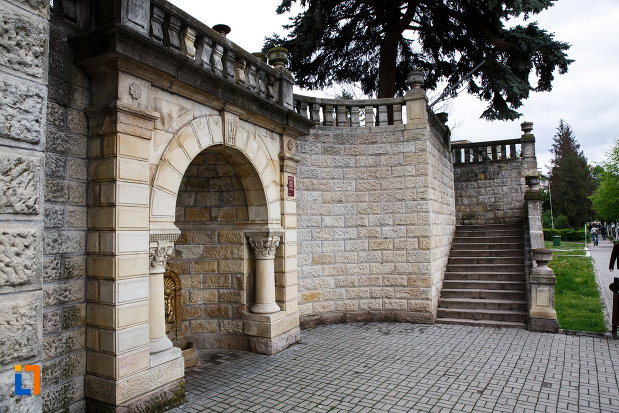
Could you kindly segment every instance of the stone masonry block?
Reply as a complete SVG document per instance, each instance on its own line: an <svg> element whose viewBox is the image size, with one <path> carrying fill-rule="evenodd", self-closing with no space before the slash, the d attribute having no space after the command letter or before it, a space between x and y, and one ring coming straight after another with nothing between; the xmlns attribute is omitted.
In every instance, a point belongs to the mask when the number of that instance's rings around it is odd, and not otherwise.
<svg viewBox="0 0 619 413"><path fill-rule="evenodd" d="M8 68L18 73L28 75L39 79L43 78L46 73L47 60L46 57L48 46L48 31L46 22L44 20L34 19L29 16L12 13L9 9L0 14L0 65Z"/></svg>
<svg viewBox="0 0 619 413"><path fill-rule="evenodd" d="M3 412L20 413L38 412L42 410L41 403L41 397L37 397L19 396L15 395L15 373L13 368L0 373L0 404ZM23 385L27 388L32 388L33 384L31 379L32 375L28 374L23 376L24 380Z"/></svg>
<svg viewBox="0 0 619 413"><path fill-rule="evenodd" d="M0 301L0 337L2 337L2 344L0 347L0 364L14 364L18 361L27 359L38 356L40 352L42 330L41 307L41 291L19 293L8 295L4 295Z"/></svg>
<svg viewBox="0 0 619 413"><path fill-rule="evenodd" d="M40 288L42 276L41 259L41 228L19 229L11 229L7 228L0 230L0 292L4 292L20 290L27 288Z"/></svg>
<svg viewBox="0 0 619 413"><path fill-rule="evenodd" d="M41 160L35 157L5 153L0 153L0 213L26 214L35 215L40 212L41 164ZM3 110L0 101L0 112ZM0 123L0 135L2 126Z"/></svg>
<svg viewBox="0 0 619 413"><path fill-rule="evenodd" d="M85 333L84 329L78 329L65 332L59 335L46 337L43 341L43 360L45 361L50 360L59 356L64 355L78 351L82 351L85 350Z"/></svg>
<svg viewBox="0 0 619 413"><path fill-rule="evenodd" d="M37 144L41 142L43 137L45 113L45 104L47 96L46 89L42 86L29 83L9 80L6 76L0 82L0 119L4 120L0 124L0 138L4 138L29 144Z"/></svg>

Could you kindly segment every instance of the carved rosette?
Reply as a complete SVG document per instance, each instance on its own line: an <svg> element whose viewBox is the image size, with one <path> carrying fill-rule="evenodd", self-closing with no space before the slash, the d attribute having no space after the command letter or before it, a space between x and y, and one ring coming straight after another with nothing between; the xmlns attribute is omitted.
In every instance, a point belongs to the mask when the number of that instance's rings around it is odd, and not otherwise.
<svg viewBox="0 0 619 413"><path fill-rule="evenodd" d="M281 239L281 234L278 234L266 232L255 232L251 233L246 233L250 244L254 250L256 259L274 259L277 247L278 247Z"/></svg>

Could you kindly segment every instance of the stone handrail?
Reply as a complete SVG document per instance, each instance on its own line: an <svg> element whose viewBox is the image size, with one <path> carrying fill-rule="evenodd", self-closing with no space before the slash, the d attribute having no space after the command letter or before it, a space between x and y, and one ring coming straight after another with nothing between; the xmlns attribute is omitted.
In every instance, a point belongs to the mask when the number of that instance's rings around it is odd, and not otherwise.
<svg viewBox="0 0 619 413"><path fill-rule="evenodd" d="M452 142L451 146L452 150L453 162L457 164L464 163L475 163L493 161L502 161L516 159L522 156L524 151L522 145L527 143L521 139L505 140L467 143L459 142Z"/></svg>
<svg viewBox="0 0 619 413"><path fill-rule="evenodd" d="M282 67L276 68L269 65L261 59L249 53L219 33L165 0L136 1L122 0L120 21L122 25L138 31L196 64L206 71L271 103L279 104L287 109L292 109L292 93L293 77Z"/></svg>
<svg viewBox="0 0 619 413"><path fill-rule="evenodd" d="M403 125L402 107L406 105L404 97L377 99L354 100L350 99L333 99L319 98L294 94L294 110L302 116L313 121L317 124L327 126L352 127L365 127L395 125Z"/></svg>

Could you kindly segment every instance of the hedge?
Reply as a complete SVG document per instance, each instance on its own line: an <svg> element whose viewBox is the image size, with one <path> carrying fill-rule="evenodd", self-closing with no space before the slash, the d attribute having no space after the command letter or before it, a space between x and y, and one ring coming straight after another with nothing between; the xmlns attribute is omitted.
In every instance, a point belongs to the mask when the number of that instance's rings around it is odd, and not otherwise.
<svg viewBox="0 0 619 413"><path fill-rule="evenodd" d="M545 240L552 241L552 237L555 235L559 235L563 241L583 241L584 236L582 228L578 230L568 229L556 229L544 228L543 231ZM591 241L590 240L590 235L588 232L587 237L587 242Z"/></svg>

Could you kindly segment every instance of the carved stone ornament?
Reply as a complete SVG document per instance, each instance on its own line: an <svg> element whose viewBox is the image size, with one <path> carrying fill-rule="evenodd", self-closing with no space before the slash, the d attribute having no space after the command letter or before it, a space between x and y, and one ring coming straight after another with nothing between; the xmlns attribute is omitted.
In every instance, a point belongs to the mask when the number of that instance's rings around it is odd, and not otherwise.
<svg viewBox="0 0 619 413"><path fill-rule="evenodd" d="M281 238L281 234L275 234L267 232L257 232L253 233L246 233L250 244L254 249L255 254L257 259L272 259L275 257L276 249L279 245Z"/></svg>
<svg viewBox="0 0 619 413"><path fill-rule="evenodd" d="M165 268L168 258L172 256L174 248L174 243L171 241L154 241L156 242L151 242L149 251L150 261L150 265L151 269L160 272L164 272Z"/></svg>
<svg viewBox="0 0 619 413"><path fill-rule="evenodd" d="M141 86L137 83L133 82L129 87L129 92L132 98L136 100L139 100L141 97Z"/></svg>
<svg viewBox="0 0 619 413"><path fill-rule="evenodd" d="M180 317L181 311L181 282L176 272L168 268L167 268L164 274L164 297L165 311L166 333L172 341L180 339L181 333L181 321Z"/></svg>
<svg viewBox="0 0 619 413"><path fill-rule="evenodd" d="M224 141L226 145L235 145L237 131L238 127L239 119L238 115L236 115L230 112L224 112L223 116L224 118Z"/></svg>

